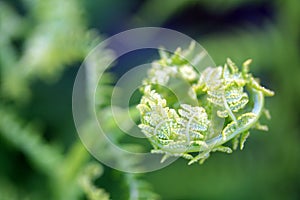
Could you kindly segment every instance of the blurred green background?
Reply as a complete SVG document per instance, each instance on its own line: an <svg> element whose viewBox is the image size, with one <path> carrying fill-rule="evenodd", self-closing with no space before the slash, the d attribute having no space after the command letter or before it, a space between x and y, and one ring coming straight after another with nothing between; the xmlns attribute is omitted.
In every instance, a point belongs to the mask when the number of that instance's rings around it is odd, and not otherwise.
<svg viewBox="0 0 300 200"><path fill-rule="evenodd" d="M193 0L133 0L129 1L119 0L64 0L0 0L0 200L15 199L186 199L300 199L300 103L300 0L229 0L225 1ZM275 91L276 95L266 101L266 105L272 116L272 121L266 121L269 127L269 132L253 131L243 151L237 151L230 155L215 153L202 165L187 166L186 161L180 159L171 165L161 170L141 175L124 173L103 166L91 157L79 141L72 117L72 87L78 69L86 54L100 41L121 31L142 26L158 26L174 29L192 37L202 44L218 65L222 65L228 56L239 64L249 58L253 59L252 70L265 86ZM136 62L143 62L143 58L131 56L123 61L129 65ZM111 70L116 74L121 73L117 70ZM125 157L121 162L127 162ZM108 55L104 51L103 57Z"/></svg>

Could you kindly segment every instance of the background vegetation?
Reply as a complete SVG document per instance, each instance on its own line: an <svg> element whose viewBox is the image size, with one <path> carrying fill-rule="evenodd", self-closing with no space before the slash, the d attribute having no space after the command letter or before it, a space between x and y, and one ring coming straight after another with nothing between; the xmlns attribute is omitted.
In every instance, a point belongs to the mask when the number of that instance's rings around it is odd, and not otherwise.
<svg viewBox="0 0 300 200"><path fill-rule="evenodd" d="M230 0L226 1L192 0L157 0L133 1L115 0L107 1L86 0L0 0L0 199L154 199L158 198L165 199L300 199L300 108L299 104L300 96L300 2L296 0L261 0ZM222 65L228 56L238 64L249 58L253 58L252 71L257 77L261 77L262 83L276 92L276 96L267 100L267 107L271 110L272 119L268 124L270 129L267 133L254 131L242 152L237 151L230 155L216 153L202 166L195 165L187 166L185 161L180 160L161 170L141 175L126 174L103 166L89 155L79 140L73 122L71 108L71 96L73 83L78 69L85 56L98 41L124 30L142 26L161 26L177 30L194 38L204 46L217 64ZM133 66L148 59L137 52L119 61L118 66ZM123 72L117 67L113 72L117 76Z"/></svg>

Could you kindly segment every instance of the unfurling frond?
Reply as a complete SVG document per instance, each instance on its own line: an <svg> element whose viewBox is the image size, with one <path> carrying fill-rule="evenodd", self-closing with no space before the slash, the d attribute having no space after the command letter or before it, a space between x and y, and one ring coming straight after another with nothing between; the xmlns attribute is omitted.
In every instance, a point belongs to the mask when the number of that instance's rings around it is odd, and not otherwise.
<svg viewBox="0 0 300 200"><path fill-rule="evenodd" d="M264 96L271 96L275 93L260 85L258 81L249 72L250 59L245 62L241 71L235 63L228 59L224 67L208 67L198 75L191 64L185 58L195 61L198 55L193 54L193 43L188 50L182 51L179 47L173 55L169 55L163 51L160 52L161 60L155 61L148 73L148 77L143 82L143 86L141 90L143 94L140 103L137 107L141 115L141 123L139 126L148 138L154 149L150 152L155 153L164 154L162 162L171 156L181 157L190 160L188 164L197 162L202 163L208 158L211 152L219 151L227 153L230 153L240 145L240 149L243 149L244 143L250 134L248 129L253 128L267 131L267 127L259 124L258 120L263 112L268 114L263 107ZM161 96L156 88L160 84L166 87L171 77L175 77L189 83L190 87L186 92L186 96L195 99L199 105L191 105L183 101L178 102L174 104L170 104L165 97L169 97L168 93ZM216 118L225 120L219 133L210 134L210 131L216 130L214 126L221 123L215 122ZM233 145L232 149L226 145L229 140L232 140ZM198 155L191 154L198 151ZM192 91L193 95L189 95ZM215 114L212 110L216 110Z"/></svg>

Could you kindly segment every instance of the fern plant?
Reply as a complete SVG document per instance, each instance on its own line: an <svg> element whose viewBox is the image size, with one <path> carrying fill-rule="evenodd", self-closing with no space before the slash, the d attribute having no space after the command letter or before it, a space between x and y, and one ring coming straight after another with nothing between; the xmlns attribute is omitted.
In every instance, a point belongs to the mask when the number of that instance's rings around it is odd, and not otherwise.
<svg viewBox="0 0 300 200"><path fill-rule="evenodd" d="M160 60L153 62L152 67L149 71L148 76L143 82L141 89L143 94L140 103L137 107L141 116L141 123L139 126L150 142L153 146L152 153L157 153L164 154L162 162L170 156L182 157L189 160L189 164L197 162L202 163L208 158L211 152L218 151L230 153L240 145L240 149L243 149L244 143L249 135L249 130L252 128L263 130L267 130L267 126L259 124L259 119L263 113L269 118L268 112L264 107L264 96L273 96L274 92L261 86L258 79L255 79L249 71L250 60L244 61L241 71L229 58L223 67L208 67L199 74L195 69L185 58L186 55L191 55L193 50L193 43L190 48L184 51L178 48L174 55L168 55L163 52ZM177 102L169 91L166 91L162 86L170 86L170 80L175 78L177 82L183 81L188 83L190 87L186 94L189 100L185 100ZM227 145L229 141L232 141L232 146ZM186 102L197 102L191 104ZM180 90L180 85L176 88Z"/></svg>

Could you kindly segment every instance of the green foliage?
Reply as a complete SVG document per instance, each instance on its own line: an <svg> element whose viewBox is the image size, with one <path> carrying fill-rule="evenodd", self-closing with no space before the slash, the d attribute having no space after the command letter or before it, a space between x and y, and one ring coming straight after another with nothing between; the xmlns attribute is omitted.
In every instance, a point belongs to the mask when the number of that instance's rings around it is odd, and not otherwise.
<svg viewBox="0 0 300 200"><path fill-rule="evenodd" d="M185 53L193 50L193 43L190 48L182 55L180 48L170 58L163 54L161 60L154 62L142 89L143 95L140 103L137 107L141 115L141 123L139 126L148 138L154 148L153 153L164 153L163 161L170 156L179 156L190 160L189 164L199 161L202 163L205 159L209 157L210 152L219 151L228 153L232 152L230 148L222 145L234 138L236 144L238 142L238 138L242 133L240 146L242 150L245 141L249 134L242 134L246 131L256 126L263 110L264 96L274 96L273 92L261 86L253 77L249 72L250 59L243 64L242 73L239 69L229 58L223 67L207 68L198 76L192 66L187 64L183 56L192 53ZM196 78L198 81L190 86L190 90L187 95L192 94L190 98L199 97L199 106L192 106L180 101L180 108L177 110L171 107L167 106L167 100L153 89L151 89L152 85L161 84L167 85L170 78L176 76L186 81L195 82ZM215 127L212 127L213 121L214 109L216 109L219 118L225 118L225 122L223 126L220 130L214 130L214 132L220 131L219 135L215 136L209 133ZM253 98L252 102L253 106L249 103L249 98L246 89ZM194 156L188 153L198 152L200 155ZM182 68L187 68L190 70L182 70Z"/></svg>
<svg viewBox="0 0 300 200"><path fill-rule="evenodd" d="M300 29L299 0L275 1L244 0L214 1L172 0L162 1L158 0L141 2L114 0L110 1L54 0L5 0L0 2L0 186L0 199L87 199L89 194L86 190L108 194L113 199L158 199L157 195L152 193L153 188L165 199L299 199L300 174L299 169L299 100L300 96L299 83L299 38ZM201 166L193 165L187 168L185 160L181 160L159 171L140 176L134 174L120 173L120 182L113 182L116 172L105 167L90 161L90 156L79 141L74 141L75 131L66 119L71 118L71 113L59 109L70 107L70 102L59 102L60 107L48 101L61 96L63 100L70 98L68 94L69 88L60 83L73 77L71 66L77 66L85 55L100 38L95 31L88 28L87 23L103 32L109 33L133 27L146 26L160 26L174 28L193 37L203 45L216 63L223 63L228 56L238 63L242 63L245 58L252 58L254 62L250 70L260 77L263 85L271 86L276 92L276 96L266 103L272 114L272 120L268 122L269 132L258 137L248 137L256 134L257 130L243 131L231 139L232 149L243 148L246 138L248 147L242 152L235 152L234 157L216 152L207 163ZM123 134L112 120L111 113L104 111L110 101L111 90L114 80L111 74L106 74L95 98L99 117L104 117L107 127L113 134L114 142L119 145ZM224 107L219 105L217 110L207 109L206 113L210 121L208 133L197 131L207 137L216 137L220 132L213 133L222 123L221 117L225 117L225 123L231 124L227 129L237 127ZM169 79L184 80L196 86L200 75L187 65L186 69L180 68L183 72ZM182 108L170 101L173 97L166 97L170 92L155 85L150 88L156 91L166 102L168 107L177 111ZM251 115L240 120L243 111L253 105L252 93L246 92L249 102L245 105L241 104L237 112L232 111L238 122L242 123ZM191 90L184 101L192 107L202 107L195 100L195 95ZM188 154L180 155L186 158L204 161L208 154L204 150L202 154L192 153L193 158ZM216 151L231 152L230 142L211 150ZM242 91L227 89L245 99L245 87ZM119 154L118 161L127 165L133 163ZM111 56L109 52L103 51L100 61ZM89 190L79 183L82 178L88 182ZM266 126L256 123L253 128L267 130ZM252 85L268 95L269 91L265 91L256 84L254 79ZM270 114L264 109L261 114L269 118ZM32 56L34 51L38 51L39 57ZM196 17L190 14L196 11L200 14ZM158 153L166 153L158 149L152 151ZM55 92L48 92L49 88L54 88ZM95 168L91 173L85 169ZM106 153L104 144L101 149ZM216 115L209 115L212 110ZM53 117L49 111L55 112ZM267 123L262 118L261 123ZM151 188L145 181L151 183ZM59 125L59 129L52 128Z"/></svg>

